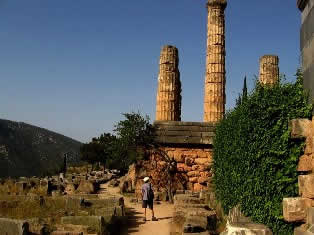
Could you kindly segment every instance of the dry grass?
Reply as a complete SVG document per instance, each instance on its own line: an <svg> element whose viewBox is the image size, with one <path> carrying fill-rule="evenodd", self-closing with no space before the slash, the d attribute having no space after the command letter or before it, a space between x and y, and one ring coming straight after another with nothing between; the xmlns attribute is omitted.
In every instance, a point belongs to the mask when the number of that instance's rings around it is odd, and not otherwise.
<svg viewBox="0 0 314 235"><path fill-rule="evenodd" d="M0 205L0 217L3 217L15 219L21 219L40 218L46 221L47 223L52 224L60 223L60 218L64 216L71 215L82 215L82 213L91 213L88 211L84 211L79 208L74 208L66 209L66 201L64 197L53 197L55 198L48 197L44 198L44 205L40 206L40 200L38 199L24 197L14 196L7 196L1 198Z"/></svg>

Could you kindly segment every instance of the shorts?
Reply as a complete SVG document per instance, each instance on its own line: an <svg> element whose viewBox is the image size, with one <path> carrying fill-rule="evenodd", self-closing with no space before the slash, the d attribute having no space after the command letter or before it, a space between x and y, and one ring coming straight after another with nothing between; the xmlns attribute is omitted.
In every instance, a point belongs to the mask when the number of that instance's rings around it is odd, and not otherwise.
<svg viewBox="0 0 314 235"><path fill-rule="evenodd" d="M142 208L147 208L148 206L149 209L153 209L153 200L143 200L142 204Z"/></svg>

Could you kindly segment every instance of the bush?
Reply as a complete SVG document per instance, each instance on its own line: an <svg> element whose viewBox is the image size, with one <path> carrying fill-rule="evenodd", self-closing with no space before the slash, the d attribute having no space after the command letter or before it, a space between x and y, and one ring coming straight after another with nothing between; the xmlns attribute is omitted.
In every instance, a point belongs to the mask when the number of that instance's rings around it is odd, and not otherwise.
<svg viewBox="0 0 314 235"><path fill-rule="evenodd" d="M310 118L312 114L312 106L307 103L307 97L303 91L301 74L298 70L296 83L292 84L279 84L273 87L261 87L258 83L253 91L242 104L237 105L234 109L226 114L225 119L218 124L214 141L214 160L213 167L216 198L222 203L225 213L235 206L240 205L244 214L250 217L256 222L265 224L270 227L275 234L287 235L293 233L293 224L287 223L283 220L282 205L283 198L297 196L297 174L296 167L304 147L304 141L290 139L289 120L296 118Z"/></svg>

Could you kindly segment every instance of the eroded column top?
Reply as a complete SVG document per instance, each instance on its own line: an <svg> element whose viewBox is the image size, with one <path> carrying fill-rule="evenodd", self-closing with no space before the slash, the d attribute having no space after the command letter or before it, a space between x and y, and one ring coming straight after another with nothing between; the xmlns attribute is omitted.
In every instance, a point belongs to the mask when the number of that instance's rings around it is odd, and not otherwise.
<svg viewBox="0 0 314 235"><path fill-rule="evenodd" d="M208 0L207 5L207 7L211 7L218 6L223 8L224 9L226 8L227 4L227 0Z"/></svg>

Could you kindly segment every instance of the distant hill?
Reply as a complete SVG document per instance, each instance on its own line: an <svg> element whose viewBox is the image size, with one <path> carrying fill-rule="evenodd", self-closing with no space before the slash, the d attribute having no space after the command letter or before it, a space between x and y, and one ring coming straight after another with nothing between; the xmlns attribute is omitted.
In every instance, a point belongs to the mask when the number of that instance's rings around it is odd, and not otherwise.
<svg viewBox="0 0 314 235"><path fill-rule="evenodd" d="M37 176L41 176L54 174L62 169L64 162L64 154L68 152L68 158L70 162L74 162L79 161L79 149L82 143L54 132L38 127L21 122L17 122L0 119L0 177Z"/></svg>

